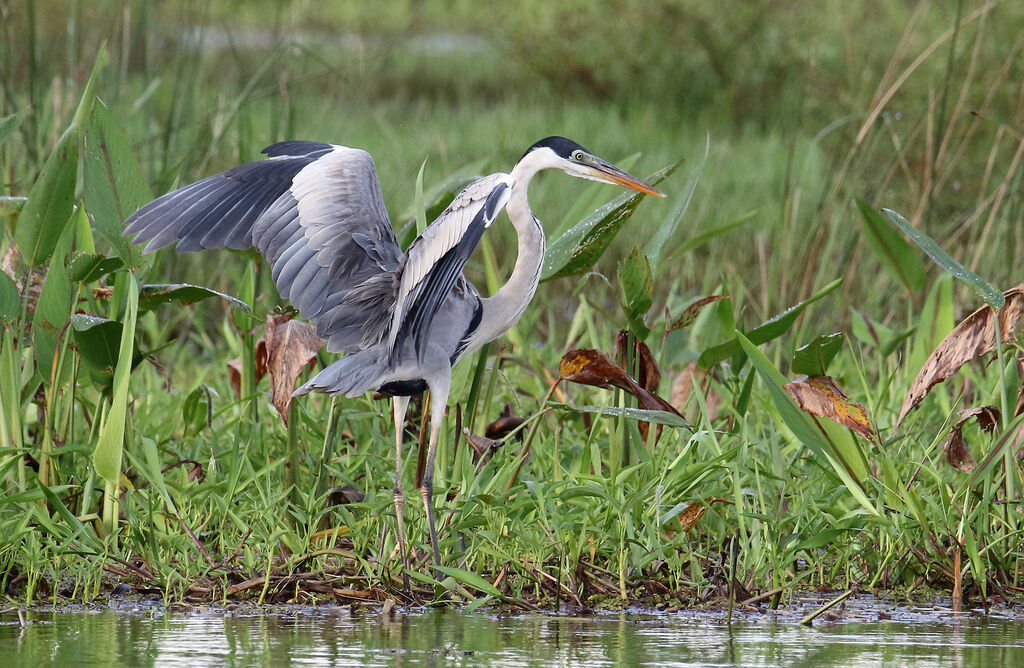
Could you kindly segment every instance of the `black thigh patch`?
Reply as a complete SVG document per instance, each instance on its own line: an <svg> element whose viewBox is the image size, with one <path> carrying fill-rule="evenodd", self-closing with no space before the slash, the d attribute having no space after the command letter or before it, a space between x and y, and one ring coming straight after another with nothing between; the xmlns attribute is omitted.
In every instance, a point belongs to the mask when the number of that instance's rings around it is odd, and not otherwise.
<svg viewBox="0 0 1024 668"><path fill-rule="evenodd" d="M413 396L424 392L428 386L425 380L421 379L414 380L394 381L381 386L378 391L389 396Z"/></svg>

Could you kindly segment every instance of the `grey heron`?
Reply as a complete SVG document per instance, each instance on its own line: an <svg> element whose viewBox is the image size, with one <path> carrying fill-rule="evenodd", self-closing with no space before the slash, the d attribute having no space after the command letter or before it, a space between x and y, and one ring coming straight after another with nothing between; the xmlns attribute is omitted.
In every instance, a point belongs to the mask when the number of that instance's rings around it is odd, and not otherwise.
<svg viewBox="0 0 1024 668"><path fill-rule="evenodd" d="M495 173L475 181L458 194L444 212L402 252L389 221L372 157L364 150L308 141L284 141L263 149L268 158L244 164L163 195L127 218L125 233L150 251L175 243L178 251L255 248L268 260L278 292L314 324L330 352L347 353L295 391L296 396L314 391L353 397L375 389L392 397L395 428L395 479L393 491L398 548L408 572L401 465L403 427L410 397L428 388L431 392L429 443L421 489L435 566L441 563L432 502L435 451L448 397L452 367L459 359L505 333L520 319L538 286L545 249L544 229L529 207L526 189L540 170L557 169L577 177L619 185L662 197L652 186L601 159L571 140L551 136L532 145L509 173ZM518 254L509 279L494 295L485 298L464 277L462 271L483 233L504 209L517 232Z"/></svg>

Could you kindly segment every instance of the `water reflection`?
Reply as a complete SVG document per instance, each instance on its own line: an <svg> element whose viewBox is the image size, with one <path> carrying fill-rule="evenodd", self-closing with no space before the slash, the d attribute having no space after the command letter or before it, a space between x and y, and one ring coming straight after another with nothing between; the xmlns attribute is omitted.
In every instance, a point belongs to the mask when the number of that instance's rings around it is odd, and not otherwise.
<svg viewBox="0 0 1024 668"><path fill-rule="evenodd" d="M22 629L15 614L0 618L0 663L6 666L251 666L562 665L612 665L875 666L1024 665L1024 625L1014 621L967 617L952 624L928 620L834 623L807 629L792 622L748 617L728 628L717 616L696 614L651 616L607 615L585 618L536 615L508 616L467 615L450 611L428 611L383 618L373 610L352 613L346 608L325 608L273 614L209 613L186 615L116 610L27 614L32 623Z"/></svg>

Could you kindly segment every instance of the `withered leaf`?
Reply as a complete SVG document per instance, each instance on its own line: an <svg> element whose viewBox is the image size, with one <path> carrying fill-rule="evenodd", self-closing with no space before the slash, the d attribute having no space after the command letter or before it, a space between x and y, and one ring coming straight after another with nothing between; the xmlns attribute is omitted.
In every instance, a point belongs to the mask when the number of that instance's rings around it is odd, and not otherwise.
<svg viewBox="0 0 1024 668"><path fill-rule="evenodd" d="M708 305L725 299L729 299L729 295L712 295L698 300L686 307L678 319L667 326L665 334L666 338L670 331L687 327L693 323L704 308Z"/></svg>
<svg viewBox="0 0 1024 668"><path fill-rule="evenodd" d="M468 443L474 451L473 458L474 463L480 462L485 463L492 457L494 452L503 445L502 441L471 433L465 427L463 431Z"/></svg>
<svg viewBox="0 0 1024 668"><path fill-rule="evenodd" d="M513 408L511 403L506 403L501 412L498 418L486 426L484 434L488 439L499 440L504 439L507 435L526 421L527 419L514 415ZM518 433L521 439L522 431Z"/></svg>
<svg viewBox="0 0 1024 668"><path fill-rule="evenodd" d="M641 409L658 410L680 415L673 406L656 394L643 387L603 353L594 349L575 349L566 353L560 362L559 369L561 378L575 383L609 389L614 386L624 390L635 396Z"/></svg>
<svg viewBox="0 0 1024 668"><path fill-rule="evenodd" d="M711 505L717 502L724 502L725 499L713 497L703 501L696 501L689 503L685 509L679 514L678 518L684 532L689 532L700 518Z"/></svg>
<svg viewBox="0 0 1024 668"><path fill-rule="evenodd" d="M270 379L272 401L283 421L287 424L287 417L296 381L305 366L314 360L324 341L317 336L315 326L309 323L291 319L291 314L271 315L267 319L264 339L266 343L266 366Z"/></svg>
<svg viewBox="0 0 1024 668"><path fill-rule="evenodd" d="M661 374L653 355L646 343L634 337L634 352L633 357L636 362L637 374L637 381L641 387L656 396L661 379ZM625 329L621 329L617 335L616 347L620 361L620 367L625 369L627 356L626 350L630 337ZM646 442L649 426L649 422L641 421L638 425L642 438ZM663 425L658 424L655 441L660 439Z"/></svg>
<svg viewBox="0 0 1024 668"><path fill-rule="evenodd" d="M358 503L363 501L365 497L365 493L349 484L336 487L329 492L327 501L329 505L343 505L351 503Z"/></svg>
<svg viewBox="0 0 1024 668"><path fill-rule="evenodd" d="M973 312L958 324L930 355L917 375L904 401L896 425L901 423L909 412L923 399L932 388L957 372L965 363L996 350L996 314L991 307L985 306ZM1004 292L1005 305L998 313L999 329L1003 343L1015 341L1024 310L1024 283Z"/></svg>
<svg viewBox="0 0 1024 668"><path fill-rule="evenodd" d="M959 413L957 422L952 426L945 448L945 454L950 465L965 473L972 473L977 467L976 461L972 456L962 434L964 425L972 418L976 418L979 426L983 431L990 432L995 428L1001 416L1001 410L995 406L983 406L962 409Z"/></svg>
<svg viewBox="0 0 1024 668"><path fill-rule="evenodd" d="M648 346L644 342L634 338L634 356L637 366L637 380L641 387L653 393L657 392L661 378L660 370ZM620 329L616 339L616 349L620 362L620 368L626 369L626 349L629 339L627 330Z"/></svg>
<svg viewBox="0 0 1024 668"><path fill-rule="evenodd" d="M267 360L266 343L264 338L260 338L256 343L254 356L255 366L255 381L258 382L267 372ZM228 361L227 363L231 385L236 397L241 397L241 387L242 361L239 356Z"/></svg>
<svg viewBox="0 0 1024 668"><path fill-rule="evenodd" d="M839 424L849 428L870 441L877 442L863 406L849 400L830 376L814 376L795 381L782 386L794 398L801 409L812 415L828 418Z"/></svg>

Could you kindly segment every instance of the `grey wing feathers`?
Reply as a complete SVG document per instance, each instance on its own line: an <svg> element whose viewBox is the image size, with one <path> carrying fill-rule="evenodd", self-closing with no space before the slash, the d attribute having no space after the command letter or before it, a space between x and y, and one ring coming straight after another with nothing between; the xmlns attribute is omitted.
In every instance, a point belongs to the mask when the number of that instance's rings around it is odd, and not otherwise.
<svg viewBox="0 0 1024 668"><path fill-rule="evenodd" d="M273 278L282 297L290 300L306 318L316 322L318 332L332 352L353 352L379 339L379 323L387 322L392 308L386 290L380 289L390 285L401 264L402 255L387 216L372 158L366 151L333 146L330 151L294 175L291 186L260 218L252 232L256 246L271 264Z"/></svg>
<svg viewBox="0 0 1024 668"><path fill-rule="evenodd" d="M253 246L252 230L257 220L276 199L289 190L294 175L332 149L332 145L313 142L284 142L264 149L272 155L270 159L247 163L166 194L141 208L126 220L125 235L134 237L133 243L147 242L145 251L152 251L176 242L178 251L193 251L216 248L245 249ZM284 145L284 150L273 150Z"/></svg>
<svg viewBox="0 0 1024 668"><path fill-rule="evenodd" d="M464 266L484 231L507 203L513 179L507 174L493 174L469 185L403 255L386 214L372 157L365 151L315 142L285 141L266 148L267 159L245 164L202 180L158 198L127 219L125 235L134 235L133 243L146 242L146 252L177 242L177 250L256 247L267 259L280 294L316 325L331 352L352 352L387 340L389 357L397 341L413 336L421 352L425 333L457 282Z"/></svg>

